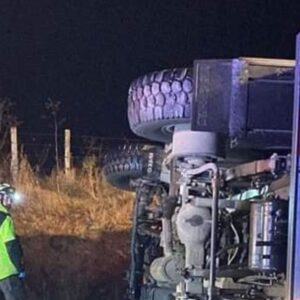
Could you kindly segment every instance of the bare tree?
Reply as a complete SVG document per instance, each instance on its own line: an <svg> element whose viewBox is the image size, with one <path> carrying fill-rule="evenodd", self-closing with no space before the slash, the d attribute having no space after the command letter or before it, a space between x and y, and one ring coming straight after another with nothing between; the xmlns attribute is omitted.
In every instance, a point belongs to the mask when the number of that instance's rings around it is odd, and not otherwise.
<svg viewBox="0 0 300 300"><path fill-rule="evenodd" d="M55 154L56 172L57 190L60 191L59 180L59 171L60 167L59 160L59 154L58 133L59 127L64 121L64 119L60 119L59 117L59 113L61 104L61 102L53 99L54 98L49 97L46 102L45 105L46 109L50 112L52 118L54 133L54 140Z"/></svg>
<svg viewBox="0 0 300 300"><path fill-rule="evenodd" d="M55 158L57 172L59 169L59 159L58 132L58 113L60 109L61 102L60 101L56 101L49 97L46 102L45 105L46 108L51 114L53 122L54 134L54 138L55 154Z"/></svg>
<svg viewBox="0 0 300 300"><path fill-rule="evenodd" d="M7 143L10 130L11 126L17 126L21 123L17 120L17 118L13 112L14 103L7 97L2 97L4 98L0 98L0 151L2 151Z"/></svg>

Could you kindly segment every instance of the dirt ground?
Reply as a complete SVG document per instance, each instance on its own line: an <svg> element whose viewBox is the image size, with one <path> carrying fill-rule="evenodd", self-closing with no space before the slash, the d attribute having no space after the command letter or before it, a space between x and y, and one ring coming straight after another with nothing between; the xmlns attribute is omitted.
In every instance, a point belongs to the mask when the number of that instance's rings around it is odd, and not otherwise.
<svg viewBox="0 0 300 300"><path fill-rule="evenodd" d="M104 233L100 238L95 240L80 238L72 236L47 236L43 235L30 237L22 237L21 241L23 245L25 254L25 263L28 276L26 280L26 289L30 300L65 300L102 299L119 300L123 299L126 286L125 276L128 265L129 232L114 232L112 233Z"/></svg>

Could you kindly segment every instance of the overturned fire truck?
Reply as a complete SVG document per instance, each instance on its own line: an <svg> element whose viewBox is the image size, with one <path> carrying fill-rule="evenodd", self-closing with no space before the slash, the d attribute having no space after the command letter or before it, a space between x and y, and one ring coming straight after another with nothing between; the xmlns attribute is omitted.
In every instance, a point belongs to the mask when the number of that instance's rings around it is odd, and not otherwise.
<svg viewBox="0 0 300 300"><path fill-rule="evenodd" d="M129 274L129 298L133 300L256 299L300 299L300 256L296 254L300 247L300 211L298 197L299 114L300 94L300 36L296 61L255 58L243 58L219 60L196 60L192 69L174 69L151 73L136 79L130 86L128 100L128 115L130 126L134 133L149 140L147 144L127 145L120 151L111 152L106 158L104 173L108 181L117 188L134 190L136 194L131 245L131 264Z"/></svg>

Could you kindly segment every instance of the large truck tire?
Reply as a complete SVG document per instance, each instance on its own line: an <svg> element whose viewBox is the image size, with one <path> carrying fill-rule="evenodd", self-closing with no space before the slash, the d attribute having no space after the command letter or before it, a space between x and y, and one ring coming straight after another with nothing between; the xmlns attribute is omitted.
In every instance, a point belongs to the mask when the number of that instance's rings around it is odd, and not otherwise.
<svg viewBox="0 0 300 300"><path fill-rule="evenodd" d="M104 160L103 173L108 183L119 189L130 191L134 190L131 184L131 181L141 178L152 180L159 180L160 177L161 167L163 156L163 149L158 146L137 144L135 145L126 145L107 154Z"/></svg>
<svg viewBox="0 0 300 300"><path fill-rule="evenodd" d="M193 82L192 69L186 68L165 70L148 74L137 79L132 82L129 89L128 102L128 118L131 130L137 135L151 140L165 143L171 141L172 135L172 131L175 125L185 123L189 123L191 118L191 110L193 87Z"/></svg>

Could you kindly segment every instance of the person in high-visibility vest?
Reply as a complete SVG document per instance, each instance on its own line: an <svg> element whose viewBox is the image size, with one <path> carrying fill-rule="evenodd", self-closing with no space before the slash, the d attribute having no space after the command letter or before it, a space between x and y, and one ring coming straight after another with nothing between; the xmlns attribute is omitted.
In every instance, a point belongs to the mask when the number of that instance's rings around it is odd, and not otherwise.
<svg viewBox="0 0 300 300"><path fill-rule="evenodd" d="M1 193L3 189L3 185L0 184L0 293L3 294L5 300L21 300L25 299L25 294L23 285L23 281L25 274L22 261L23 257L22 249L19 241L16 235L12 218L9 212L9 210L13 201L13 197L8 193ZM8 184L6 187L10 187Z"/></svg>

